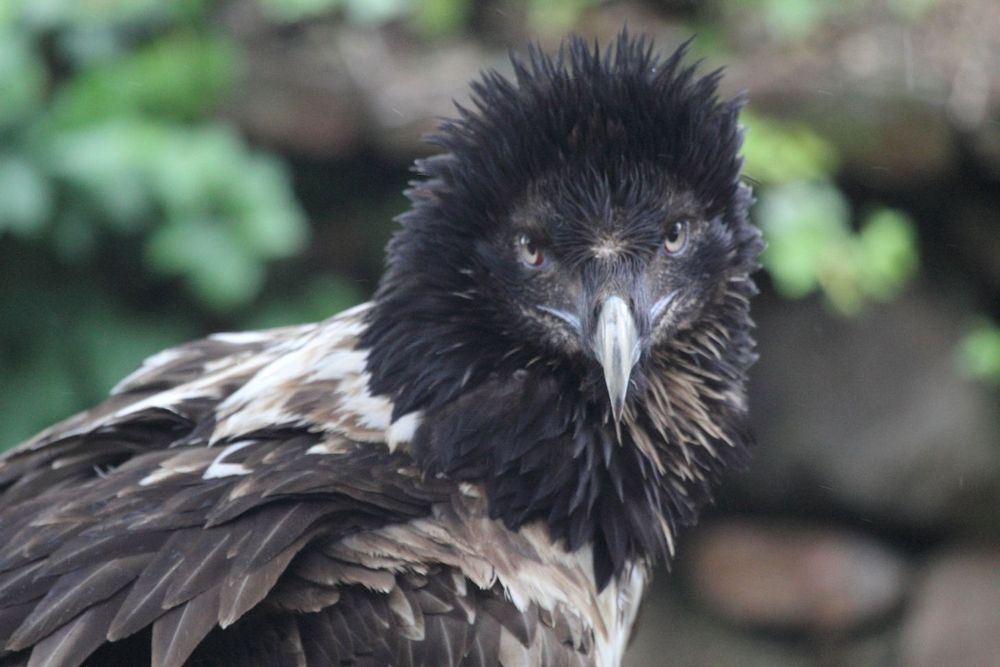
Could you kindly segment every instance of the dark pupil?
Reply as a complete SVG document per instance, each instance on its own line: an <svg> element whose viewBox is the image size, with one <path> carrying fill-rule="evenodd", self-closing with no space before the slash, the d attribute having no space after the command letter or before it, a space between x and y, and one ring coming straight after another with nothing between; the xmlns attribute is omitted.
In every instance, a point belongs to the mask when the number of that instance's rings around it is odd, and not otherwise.
<svg viewBox="0 0 1000 667"><path fill-rule="evenodd" d="M524 245L525 249L529 255L536 255L536 248L534 243L529 240L525 240Z"/></svg>
<svg viewBox="0 0 1000 667"><path fill-rule="evenodd" d="M671 243L675 243L679 238L681 231L682 226L680 222L675 222L670 229L668 236L668 241Z"/></svg>

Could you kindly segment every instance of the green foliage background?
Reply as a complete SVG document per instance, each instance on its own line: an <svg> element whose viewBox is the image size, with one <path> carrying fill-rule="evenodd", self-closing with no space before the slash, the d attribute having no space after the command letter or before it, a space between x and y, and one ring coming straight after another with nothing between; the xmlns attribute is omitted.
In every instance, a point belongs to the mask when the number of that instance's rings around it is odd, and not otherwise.
<svg viewBox="0 0 1000 667"><path fill-rule="evenodd" d="M150 353L214 329L273 325L325 317L365 296L341 274L309 271L304 258L311 231L284 159L250 144L216 112L239 78L246 55L211 19L217 6L208 1L108 0L7 0L0 5L0 382L0 447L12 445L51 422L95 402ZM808 127L747 114L746 172L761 198L755 213L771 244L763 259L778 291L792 299L820 291L835 312L856 314L868 300L892 298L918 270L915 228L905 214L882 206L855 212L833 180L839 163L835 148ZM402 20L427 40L446 38L464 29L472 8L468 0L260 0L260 8L275 21L290 23L334 12L358 24ZM817 2L760 1L760 6L785 39L799 39L829 6ZM962 365L972 376L999 377L997 327L985 321L961 353ZM567 29L594 0L526 1L527 19L551 30ZM295 290L274 289L275 266L294 276ZM703 48L720 48L710 26L702 26ZM919 12L919 4L909 0L900 11Z"/></svg>
<svg viewBox="0 0 1000 667"><path fill-rule="evenodd" d="M95 401L146 355L202 332L210 322L239 324L238 313L260 295L270 262L298 254L310 233L283 160L249 146L234 128L212 116L240 72L242 53L211 25L208 3L29 1L6 2L0 8L0 372L5 389L0 394L0 442L10 445L47 423Z"/></svg>

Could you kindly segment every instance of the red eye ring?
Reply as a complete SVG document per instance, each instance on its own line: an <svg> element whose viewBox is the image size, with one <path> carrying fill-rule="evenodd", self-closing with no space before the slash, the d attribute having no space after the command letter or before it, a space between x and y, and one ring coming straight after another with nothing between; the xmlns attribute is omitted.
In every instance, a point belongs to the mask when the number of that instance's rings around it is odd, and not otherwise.
<svg viewBox="0 0 1000 667"><path fill-rule="evenodd" d="M525 234L520 234L517 239L517 247L519 258L523 264L531 268L540 268L545 262L545 255L540 246Z"/></svg>

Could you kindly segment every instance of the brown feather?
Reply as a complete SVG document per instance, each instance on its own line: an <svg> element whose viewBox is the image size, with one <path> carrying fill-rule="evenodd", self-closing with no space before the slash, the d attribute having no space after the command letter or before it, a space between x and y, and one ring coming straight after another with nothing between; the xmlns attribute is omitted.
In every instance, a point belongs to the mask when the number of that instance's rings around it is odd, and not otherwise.
<svg viewBox="0 0 1000 667"><path fill-rule="evenodd" d="M182 605L175 607L161 617L153 624L152 635L152 659L151 663L153 667L180 667L190 656L201 642L215 626L219 607L220 586L215 586Z"/></svg>
<svg viewBox="0 0 1000 667"><path fill-rule="evenodd" d="M195 532L193 539L186 550L184 558L185 568L172 578L164 594L161 606L168 609L199 595L218 582L232 563L226 557L226 549L230 541L231 533L227 531L209 529Z"/></svg>
<svg viewBox="0 0 1000 667"><path fill-rule="evenodd" d="M124 589L106 601L92 607L33 646L28 667L79 667L105 640L105 634L110 623L125 596Z"/></svg>
<svg viewBox="0 0 1000 667"><path fill-rule="evenodd" d="M167 591L173 582L173 576L183 565L181 546L192 537L189 532L183 531L172 535L134 583L126 599L121 606L108 631L108 640L115 641L127 637L152 623L164 613L163 600Z"/></svg>
<svg viewBox="0 0 1000 667"><path fill-rule="evenodd" d="M305 503L301 503L275 505L258 511L251 525L243 529L253 534L253 539L234 559L231 574L236 576L265 566L274 561L291 543L297 539L331 508L325 503Z"/></svg>
<svg viewBox="0 0 1000 667"><path fill-rule="evenodd" d="M109 532L103 535L87 536L85 540L78 537L67 542L44 560L44 572L46 576L59 575L78 569L99 560L116 559L136 555L153 553L160 548L170 535L168 531L132 531L130 532Z"/></svg>
<svg viewBox="0 0 1000 667"><path fill-rule="evenodd" d="M99 564L83 570L63 575L9 640L8 647L15 650L26 648L51 633L88 607L112 596L134 579L149 559L148 555L138 555Z"/></svg>
<svg viewBox="0 0 1000 667"><path fill-rule="evenodd" d="M45 560L40 560L5 574L4 578L0 582L0 606L4 607L17 605L44 597L58 578L57 576L41 576L40 572L45 566Z"/></svg>
<svg viewBox="0 0 1000 667"><path fill-rule="evenodd" d="M336 587L328 587L319 585L296 576L285 574L279 582L268 598L268 603L281 609L303 613L314 613L322 610L338 602L340 598L340 589Z"/></svg>
<svg viewBox="0 0 1000 667"><path fill-rule="evenodd" d="M264 599L271 590L292 559L304 545L304 540L291 546L259 568L247 574L231 574L222 582L218 618L219 625L224 628L234 623L244 614Z"/></svg>

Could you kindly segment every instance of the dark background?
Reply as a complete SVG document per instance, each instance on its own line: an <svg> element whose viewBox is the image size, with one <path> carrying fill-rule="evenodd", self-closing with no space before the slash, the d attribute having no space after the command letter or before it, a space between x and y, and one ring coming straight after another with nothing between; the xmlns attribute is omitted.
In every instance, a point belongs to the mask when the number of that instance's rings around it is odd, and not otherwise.
<svg viewBox="0 0 1000 667"><path fill-rule="evenodd" d="M770 243L755 309L761 356L750 386L758 444L750 470L733 472L699 528L686 532L671 573L659 572L630 655L630 665L1000 665L1000 68L1000 15L993 0L602 2L595 0L236 0L221 2L134 0L8 0L0 5L0 450L98 400L148 353L212 331L261 327L325 318L372 293L413 159L427 152L419 137L467 96L467 82L488 66L507 70L506 52L535 40L552 49L571 30L606 42L626 24L669 51L689 37L705 71L726 64L725 96L748 90L746 176L759 194L754 216Z"/></svg>

